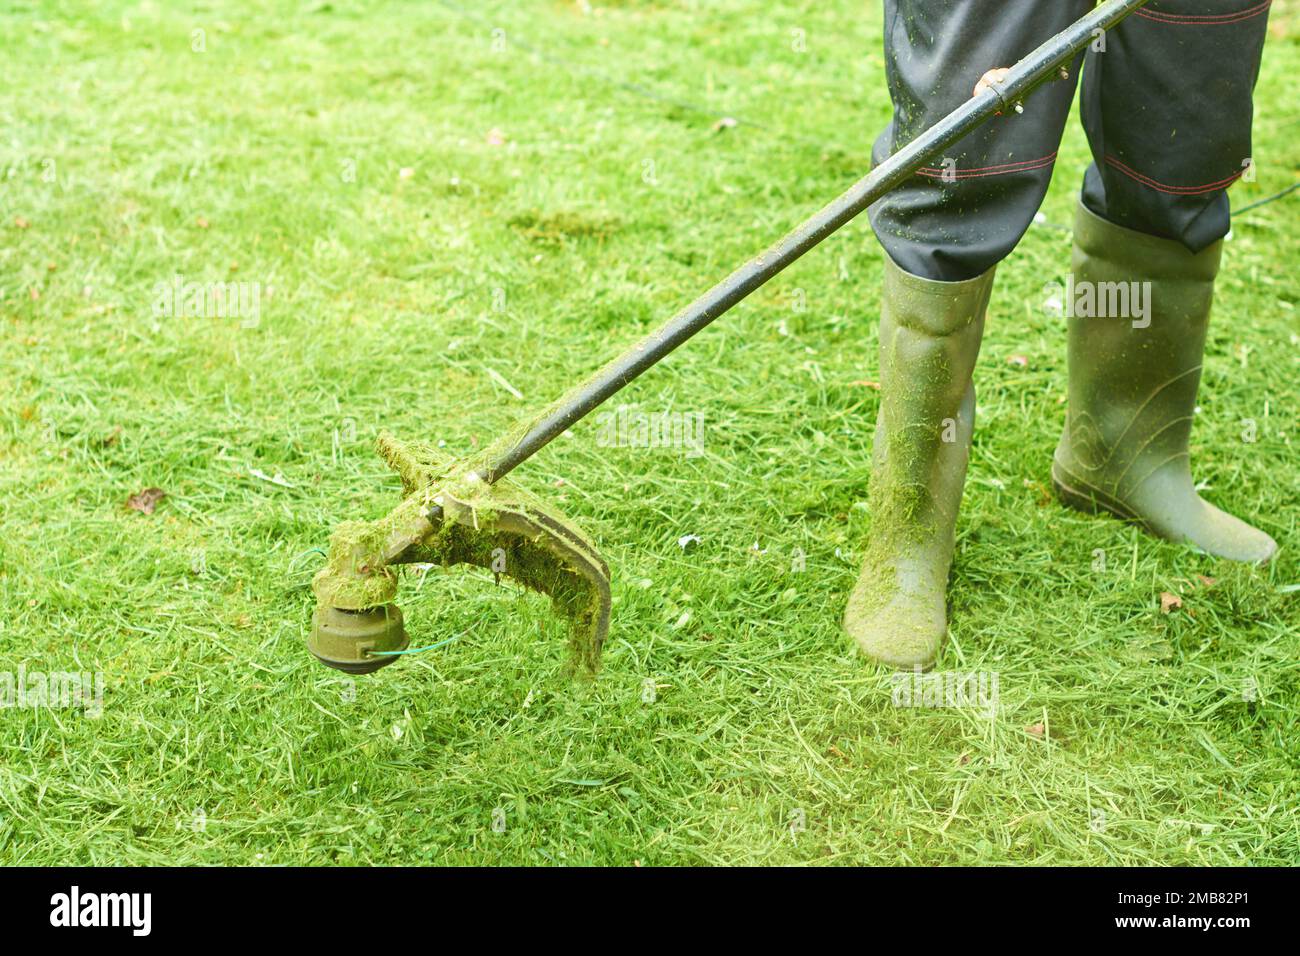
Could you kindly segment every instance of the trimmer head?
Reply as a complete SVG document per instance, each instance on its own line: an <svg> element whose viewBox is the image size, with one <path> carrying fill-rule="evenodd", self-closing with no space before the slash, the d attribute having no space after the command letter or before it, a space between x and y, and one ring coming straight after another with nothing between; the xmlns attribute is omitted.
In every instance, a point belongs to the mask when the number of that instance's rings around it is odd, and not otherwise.
<svg viewBox="0 0 1300 956"><path fill-rule="evenodd" d="M390 604L365 610L347 610L330 606L318 606L313 614L312 629L308 639L309 649L322 663L351 674L367 674L398 659L391 652L404 650L409 644L400 609Z"/></svg>
<svg viewBox="0 0 1300 956"><path fill-rule="evenodd" d="M401 563L468 564L480 566L551 598L553 609L570 620L573 669L588 673L596 672L610 616L609 570L586 535L559 512L505 480L489 485L477 475L475 462L456 462L424 443L401 443L388 434L380 435L379 452L402 477L407 497L396 509L379 521L342 523L332 534L328 564L312 581L318 603L308 644L323 663L353 673L367 673L397 658L375 652L401 650L408 644L401 615L393 601L398 587L394 566Z"/></svg>

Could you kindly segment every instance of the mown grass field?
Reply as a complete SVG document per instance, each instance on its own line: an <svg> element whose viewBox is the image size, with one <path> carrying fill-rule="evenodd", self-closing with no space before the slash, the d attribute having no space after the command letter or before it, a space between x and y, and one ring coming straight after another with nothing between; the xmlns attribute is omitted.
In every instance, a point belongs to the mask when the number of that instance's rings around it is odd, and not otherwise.
<svg viewBox="0 0 1300 956"><path fill-rule="evenodd" d="M320 552L335 522L385 514L400 491L371 449L380 428L467 454L600 363L861 175L887 111L878 6L859 2L581 2L172 4L14 0L0 22L0 671L102 671L103 716L46 707L0 709L0 864L1295 864L1300 857L1300 612L1300 444L1299 195L1244 212L1229 240L1194 436L1193 463L1208 498L1269 530L1283 550L1267 569L1235 568L1051 501L1049 458L1064 421L1064 324L1042 307L1044 285L1068 270L1068 224L1088 149L1072 122L1043 218L1000 272L977 376L980 410L951 589L952 633L940 669L998 675L999 709L895 708L889 678L854 652L838 625L865 531L881 253L864 222L842 232L636 384L622 399L646 411L705 413L705 450L599 446L588 421L515 473L583 523L614 567L614 620L601 676L591 684L566 680L564 628L540 598L493 586L490 574L438 571L406 581L401 600L416 645L468 630L463 639L354 681L318 665L303 646ZM1233 188L1237 207L1290 186L1300 160L1300 3L1278 1L1257 102L1256 181ZM175 278L260 283L258 319L158 313L158 288ZM127 508L128 497L152 486L167 492L152 515Z"/></svg>

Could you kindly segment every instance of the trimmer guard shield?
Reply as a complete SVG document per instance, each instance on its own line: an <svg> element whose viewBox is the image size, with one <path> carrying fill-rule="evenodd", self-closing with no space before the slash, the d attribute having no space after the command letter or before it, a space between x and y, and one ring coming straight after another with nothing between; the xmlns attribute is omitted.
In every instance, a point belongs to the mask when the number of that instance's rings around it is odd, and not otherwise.
<svg viewBox="0 0 1300 956"><path fill-rule="evenodd" d="M339 526L332 537L328 564L312 582L318 601L317 620L323 619L325 608L361 610L390 604L398 589L393 564L416 562L443 565L470 564L482 567L550 597L554 610L569 620L573 670L590 674L596 672L610 619L609 570L586 534L562 513L504 479L491 486L477 476L474 461L457 462L424 443L402 443L386 433L379 438L379 452L402 478L407 497L392 513L376 522L348 522ZM339 657L336 645L331 658Z"/></svg>

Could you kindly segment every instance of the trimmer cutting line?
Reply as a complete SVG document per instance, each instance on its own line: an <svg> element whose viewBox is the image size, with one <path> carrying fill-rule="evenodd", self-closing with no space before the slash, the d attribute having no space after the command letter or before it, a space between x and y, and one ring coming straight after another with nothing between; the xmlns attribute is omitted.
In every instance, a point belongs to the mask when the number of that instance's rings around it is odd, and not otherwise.
<svg viewBox="0 0 1300 956"><path fill-rule="evenodd" d="M610 618L610 572L586 534L561 514L504 479L507 474L706 326L996 114L1023 110L1022 101L1040 85L1067 74L1078 53L1149 0L1106 0L1074 24L1047 41L1012 67L999 84L991 85L899 150L768 250L752 258L663 325L532 418L470 459L455 461L425 443L403 443L382 432L378 451L403 479L405 498L398 507L377 522L343 522L331 537L328 561L312 583L318 601L307 645L324 664L352 673L368 673L396 660L409 643L401 613L393 602L398 588L394 567L400 563L474 564L511 577L528 588L550 596L555 610L570 619L574 667L592 674L597 669Z"/></svg>

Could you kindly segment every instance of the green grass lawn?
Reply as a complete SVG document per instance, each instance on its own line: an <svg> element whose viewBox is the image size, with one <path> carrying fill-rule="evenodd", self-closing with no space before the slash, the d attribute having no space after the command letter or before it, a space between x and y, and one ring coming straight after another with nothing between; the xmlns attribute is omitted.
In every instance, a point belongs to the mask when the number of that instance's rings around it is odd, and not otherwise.
<svg viewBox="0 0 1300 956"><path fill-rule="evenodd" d="M1069 222L1088 147L1073 121L1043 217L1000 272L977 376L980 410L951 588L952 632L940 669L997 676L998 709L894 707L890 677L855 653L838 625L865 533L881 253L864 221L841 232L619 397L642 410L705 414L704 455L673 448L601 447L589 420L514 473L594 534L614 570L614 618L601 675L592 683L565 679L565 629L544 602L472 570L411 574L400 598L416 646L469 630L460 640L355 681L319 665L303 645L313 600L307 585L336 522L384 515L401 489L372 451L381 428L467 455L633 340L867 171L870 143L888 115L876 3L665 0L199 3L178 14L167 3L14 0L0 20L0 670L103 672L103 716L56 708L0 709L0 864L1296 863L1300 858L1300 561L1299 194L1242 214L1228 243L1193 441L1193 465L1209 499L1260 524L1283 546L1271 567L1241 569L1059 506L1048 495L1050 457L1064 420L1064 324L1042 308L1043 287L1069 269ZM1278 0L1256 104L1256 181L1233 188L1237 207L1290 186L1300 160L1300 2ZM158 289L182 281L260 283L257 319L157 313ZM128 508L128 497L152 486L167 492L152 515Z"/></svg>

